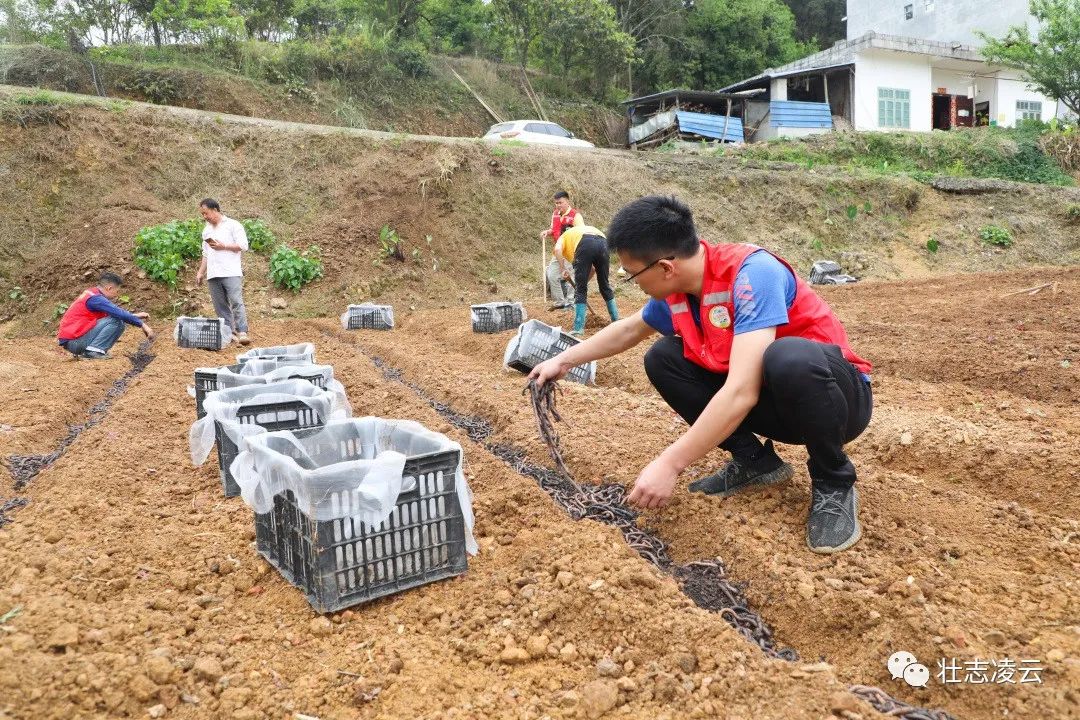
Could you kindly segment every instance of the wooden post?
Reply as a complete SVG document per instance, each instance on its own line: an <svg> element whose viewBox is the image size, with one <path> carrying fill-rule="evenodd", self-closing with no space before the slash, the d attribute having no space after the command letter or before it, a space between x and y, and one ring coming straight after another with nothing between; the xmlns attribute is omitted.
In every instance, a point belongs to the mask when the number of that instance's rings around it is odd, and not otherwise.
<svg viewBox="0 0 1080 720"><path fill-rule="evenodd" d="M726 108L725 121L723 127L722 134L721 143L727 142L727 133L729 122L731 110L731 100L729 97L726 102Z"/></svg>
<svg viewBox="0 0 1080 720"><path fill-rule="evenodd" d="M541 236L541 277L543 288L543 301L546 306L548 300L547 291L546 264L546 250L545 245L546 237Z"/></svg>
<svg viewBox="0 0 1080 720"><path fill-rule="evenodd" d="M829 99L828 86L827 73L823 73L824 92L825 102L828 106L830 104ZM831 105L830 107L830 115L831 113Z"/></svg>

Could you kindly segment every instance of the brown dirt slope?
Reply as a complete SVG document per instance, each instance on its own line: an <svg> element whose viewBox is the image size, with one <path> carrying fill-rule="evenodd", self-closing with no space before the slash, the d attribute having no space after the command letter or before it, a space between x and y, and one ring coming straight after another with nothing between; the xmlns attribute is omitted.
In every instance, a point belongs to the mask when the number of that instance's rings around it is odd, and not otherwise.
<svg viewBox="0 0 1080 720"><path fill-rule="evenodd" d="M802 542L809 489L801 471L792 485L720 501L678 491L672 506L644 517L681 561L721 557L778 636L804 658L799 665L766 660L719 619L691 606L672 583L631 553L614 530L591 522L572 522L534 485L467 439L400 383L388 382L368 358L378 354L439 401L493 422L496 440L524 447L536 463L549 461L521 392L523 376L498 367L508 335L474 335L465 308L405 310L393 332L345 332L328 319L262 323L257 329L261 343L312 341L346 386L356 413L413 418L460 441L465 449L482 551L464 576L318 620L301 597L260 560L252 548L251 514L239 499L222 499L214 462L194 470L187 459L186 430L194 409L184 390L194 367L222 362L224 356L159 345L159 356L116 403L103 423L88 431L24 491L30 501L0 533L0 612L22 608L0 631L0 712L15 718L142 716L159 703L170 717L466 717L485 718L596 717L609 701L613 715L634 718L875 718L876 714L844 693L849 684L874 684L915 705L947 708L956 718L1066 718L1080 712L1080 626L1076 625L1080 554L1076 481L1079 336L1066 319L1080 296L1080 275L1075 269L1047 268L834 288L827 296L846 323L855 348L874 363L875 420L849 449L861 475L864 539L835 558L811 555ZM582 482L632 483L640 466L683 429L642 377L641 348L599 366L597 387L565 386L561 432L570 470ZM941 685L915 690L889 678L884 661L903 648L936 671L937 660L1034 659L1040 662L1042 684ZM100 378L69 374L67 382L35 385L38 405L25 402L0 409L0 422L19 429L59 403L74 407ZM43 374L60 373L60 359L25 343L5 345L5 360ZM597 681L597 664L608 656L621 665L621 679ZM1001 300L1006 292L1054 281L1058 288ZM532 302L529 312L553 323L566 320ZM687 473L687 479L723 459L718 454ZM633 311L640 300L622 297L623 311ZM792 463L802 459L794 448L780 448ZM122 358L99 367L126 368Z"/></svg>
<svg viewBox="0 0 1080 720"><path fill-rule="evenodd" d="M194 215L199 198L218 196L230 215L263 218L280 237L298 246L320 245L327 275L289 300L289 315L335 315L345 304L376 297L407 306L427 307L507 297L539 296L537 232L548 222L550 193L569 188L589 221L603 227L622 203L648 192L678 193L692 204L705 237L760 243L783 254L805 272L814 260L843 253L862 276L883 278L1078 262L1080 246L1065 209L1080 198L1078 189L1020 186L1017 191L974 196L947 195L903 178L772 168L716 158L487 146L468 141L453 142L224 116L180 109L78 104L91 101L76 95L59 105L23 104L16 89L0 91L0 258L0 318L18 320L8 332L36 332L47 327L57 303L69 301L100 268L114 268L127 273L133 303L167 315L198 308L190 289L195 267L187 268L176 293L141 278L131 264L132 239L139 227ZM265 257L248 256L248 299L256 315L270 311ZM406 261L379 261L378 231L385 223L405 237ZM1017 243L1008 250L989 248L978 240L978 228L991 222L1011 228ZM924 247L929 234L942 243L934 256ZM853 221L845 211L853 203L861 209ZM17 285L23 296L8 297Z"/></svg>

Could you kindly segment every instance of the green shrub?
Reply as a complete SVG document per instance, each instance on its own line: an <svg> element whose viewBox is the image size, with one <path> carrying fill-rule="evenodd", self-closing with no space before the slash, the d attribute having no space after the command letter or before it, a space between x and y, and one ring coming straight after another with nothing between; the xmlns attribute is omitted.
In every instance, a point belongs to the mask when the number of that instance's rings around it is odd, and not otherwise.
<svg viewBox="0 0 1080 720"><path fill-rule="evenodd" d="M1080 221L1080 204L1070 204L1066 209L1066 216L1068 220L1072 222L1076 222Z"/></svg>
<svg viewBox="0 0 1080 720"><path fill-rule="evenodd" d="M250 249L256 252L263 252L272 250L277 244L277 238L261 219L246 219L240 221L245 230L249 244Z"/></svg>
<svg viewBox="0 0 1080 720"><path fill-rule="evenodd" d="M318 246L312 246L302 253L284 244L277 246L270 258L270 278L279 287L296 291L314 280L323 276L323 267L319 256L320 252Z"/></svg>
<svg viewBox="0 0 1080 720"><path fill-rule="evenodd" d="M201 257L201 232L203 225L202 220L187 220L185 221L173 221L160 225L140 229L136 235L134 257L136 265L145 271L151 279L165 283L175 288L179 273L188 260Z"/></svg>
<svg viewBox="0 0 1080 720"><path fill-rule="evenodd" d="M396 259L400 261L405 261L405 256L402 244L402 239L395 231L387 225L383 225L379 232L379 240L380 246L379 259Z"/></svg>
<svg viewBox="0 0 1080 720"><path fill-rule="evenodd" d="M1010 247L1013 243L1013 239L1010 232L1005 228L995 225L987 225L980 229L979 234L981 240L985 243L1001 247Z"/></svg>

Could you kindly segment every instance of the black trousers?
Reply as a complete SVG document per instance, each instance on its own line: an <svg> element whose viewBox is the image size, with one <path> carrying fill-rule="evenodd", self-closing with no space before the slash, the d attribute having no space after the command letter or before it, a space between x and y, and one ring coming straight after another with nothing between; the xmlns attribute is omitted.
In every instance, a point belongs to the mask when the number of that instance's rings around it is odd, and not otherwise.
<svg viewBox="0 0 1080 720"><path fill-rule="evenodd" d="M805 445L809 453L808 470L815 485L846 488L856 481L856 470L842 449L844 444L858 437L869 424L873 404L870 386L843 356L838 346L795 337L776 339L765 351L763 385L758 402L735 431L719 445L737 458L748 459L763 448L756 434L787 444ZM650 381L669 405L690 424L694 423L715 394L725 383L727 375L710 371L684 358L682 340L678 337L663 337L645 354L644 365Z"/></svg>
<svg viewBox="0 0 1080 720"><path fill-rule="evenodd" d="M610 251L606 240L600 236L592 235L584 235L580 240L575 251L573 263L574 276L576 285L575 304L585 304L590 270L595 269L600 294L605 301L610 300L615 296L609 281L610 259Z"/></svg>

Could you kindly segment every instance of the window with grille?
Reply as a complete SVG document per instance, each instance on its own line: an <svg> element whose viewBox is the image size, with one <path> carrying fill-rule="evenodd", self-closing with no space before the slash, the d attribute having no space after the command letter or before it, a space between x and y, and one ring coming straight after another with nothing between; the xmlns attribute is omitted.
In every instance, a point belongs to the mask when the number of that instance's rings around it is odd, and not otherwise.
<svg viewBox="0 0 1080 720"><path fill-rule="evenodd" d="M878 126L882 128L899 128L906 129L910 128L910 91L905 89L885 88L878 88Z"/></svg>
<svg viewBox="0 0 1080 720"><path fill-rule="evenodd" d="M933 12L935 3L934 0L924 0L924 6L925 12L929 13Z"/></svg>
<svg viewBox="0 0 1080 720"><path fill-rule="evenodd" d="M909 4L904 6L905 20L909 20L913 18L913 5Z"/></svg>
<svg viewBox="0 0 1080 720"><path fill-rule="evenodd" d="M1017 101L1016 106L1016 116L1017 122L1028 120L1032 120L1041 121L1042 109L1042 103L1039 101Z"/></svg>

